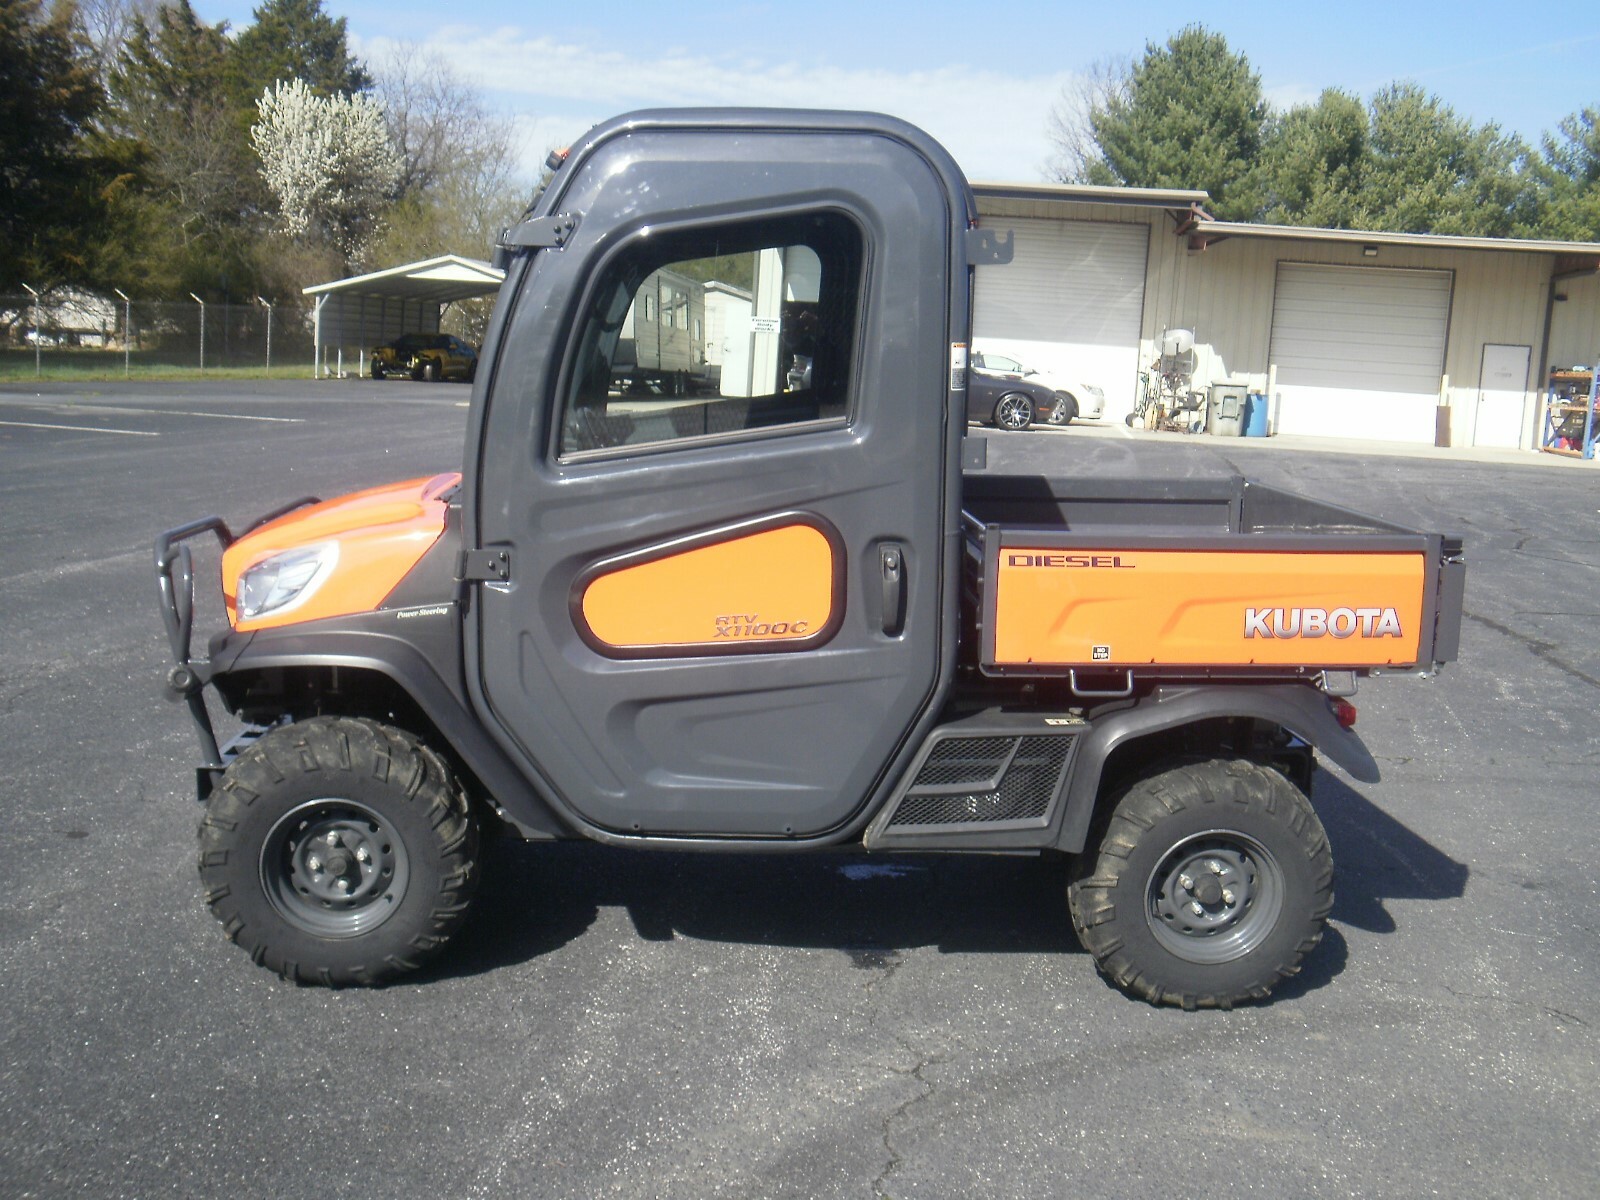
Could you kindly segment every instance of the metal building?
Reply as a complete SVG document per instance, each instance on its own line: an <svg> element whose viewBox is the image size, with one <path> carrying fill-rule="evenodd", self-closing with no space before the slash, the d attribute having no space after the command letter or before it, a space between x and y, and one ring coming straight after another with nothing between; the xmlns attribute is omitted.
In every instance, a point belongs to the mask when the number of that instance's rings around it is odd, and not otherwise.
<svg viewBox="0 0 1600 1200"><path fill-rule="evenodd" d="M331 373L339 362L347 362L346 372L358 371L362 356L375 346L409 332L439 333L442 313L447 304L497 292L505 275L487 262L454 255L444 255L380 271L306 287L302 293L314 299L314 336L318 374Z"/></svg>
<svg viewBox="0 0 1600 1200"><path fill-rule="evenodd" d="M1461 445L1533 447L1539 435L1541 384L1552 368L1593 364L1600 355L1600 244L1311 229L1214 221L1205 211L1206 193L1180 190L981 184L975 188L984 225L1018 233L1013 264L978 269L973 337L1043 370L1086 378L1106 389L1108 420L1129 413L1164 330L1194 330L1198 357L1194 385L1233 382L1271 397L1275 431Z"/></svg>

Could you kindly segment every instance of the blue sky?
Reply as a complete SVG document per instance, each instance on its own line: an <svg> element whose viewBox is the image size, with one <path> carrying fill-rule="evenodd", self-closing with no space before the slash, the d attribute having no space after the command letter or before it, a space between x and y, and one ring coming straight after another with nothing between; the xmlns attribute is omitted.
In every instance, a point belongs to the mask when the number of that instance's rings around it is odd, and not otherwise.
<svg viewBox="0 0 1600 1200"><path fill-rule="evenodd" d="M731 2L547 5L488 0L448 7L433 0L323 0L327 12L346 17L355 53L374 63L412 43L434 48L497 109L515 118L530 174L551 145L566 144L596 121L632 108L684 104L758 104L876 109L915 121L943 141L974 180L1043 180L1051 151L1045 127L1064 87L1098 60L1139 55L1147 41L1163 41L1186 21L1150 4L947 3ZM1216 0L1203 21L1249 57L1276 107L1312 100L1324 87L1339 87L1365 97L1392 80L1414 80L1476 122L1495 122L1532 140L1580 107L1600 107L1600 8L1560 0L1514 9L1470 0L1448 6L1377 3L1262 5ZM204 19L247 26L253 4L245 0L192 0Z"/></svg>

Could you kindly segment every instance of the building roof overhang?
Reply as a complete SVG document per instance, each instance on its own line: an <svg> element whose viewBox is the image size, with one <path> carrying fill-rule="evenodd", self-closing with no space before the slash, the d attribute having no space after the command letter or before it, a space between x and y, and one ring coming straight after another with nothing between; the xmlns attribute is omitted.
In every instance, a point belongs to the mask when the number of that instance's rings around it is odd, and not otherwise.
<svg viewBox="0 0 1600 1200"><path fill-rule="evenodd" d="M1451 250L1470 250L1546 254L1556 257L1558 273L1585 273L1600 269L1600 244L1538 239L1407 233L1291 226L1201 219L1179 232L1187 234L1190 250L1200 250L1232 238L1268 239L1356 244L1364 247L1397 246Z"/></svg>
<svg viewBox="0 0 1600 1200"><path fill-rule="evenodd" d="M505 274L484 261L448 254L367 274L310 286L303 289L303 294L316 297L393 298L442 304L489 294L499 290Z"/></svg>

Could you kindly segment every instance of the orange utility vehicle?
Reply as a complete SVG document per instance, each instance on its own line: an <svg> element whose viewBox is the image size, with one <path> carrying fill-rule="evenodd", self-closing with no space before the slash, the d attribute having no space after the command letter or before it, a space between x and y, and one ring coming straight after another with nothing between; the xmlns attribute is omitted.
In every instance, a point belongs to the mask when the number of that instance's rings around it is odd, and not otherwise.
<svg viewBox="0 0 1600 1200"><path fill-rule="evenodd" d="M946 152L914 127L872 115L733 110L638 113L595 128L562 160L534 210L501 239L506 278L475 385L463 470L322 502L301 500L236 533L210 516L159 537L155 559L176 666L168 687L189 706L202 741L200 869L208 902L235 942L285 977L334 985L383 981L439 951L460 923L478 878L480 830L537 840L585 837L617 846L767 852L825 850L1060 853L1074 860L1065 902L1083 943L1115 984L1150 1001L1223 1006L1265 996L1317 944L1332 902L1331 850L1310 802L1315 748L1362 782L1378 772L1353 730L1356 678L1375 671L1428 673L1456 653L1464 570L1459 543L1235 479L1130 481L990 476L965 420L972 267L1006 261L1009 241L978 228L971 190ZM621 332L683 331L682 285L688 279L739 302L719 315L713 395L617 387ZM219 539L228 627L192 658L193 574L189 537ZM244 728L219 748L204 695L210 688Z"/></svg>

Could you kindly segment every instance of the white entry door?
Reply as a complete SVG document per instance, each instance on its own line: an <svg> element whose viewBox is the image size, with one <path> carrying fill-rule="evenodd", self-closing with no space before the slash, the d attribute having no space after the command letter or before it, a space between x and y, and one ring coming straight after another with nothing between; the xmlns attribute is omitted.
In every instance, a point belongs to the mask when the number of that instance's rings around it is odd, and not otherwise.
<svg viewBox="0 0 1600 1200"><path fill-rule="evenodd" d="M1485 344L1483 348L1473 441L1474 446L1516 448L1523 443L1525 425L1528 369L1531 357L1531 347L1524 345Z"/></svg>

